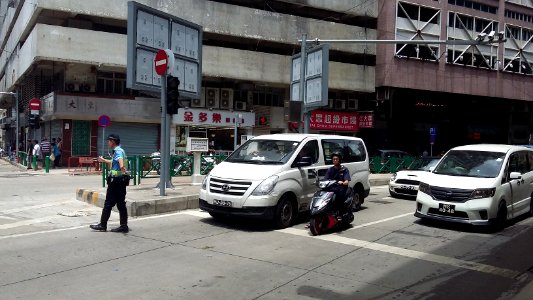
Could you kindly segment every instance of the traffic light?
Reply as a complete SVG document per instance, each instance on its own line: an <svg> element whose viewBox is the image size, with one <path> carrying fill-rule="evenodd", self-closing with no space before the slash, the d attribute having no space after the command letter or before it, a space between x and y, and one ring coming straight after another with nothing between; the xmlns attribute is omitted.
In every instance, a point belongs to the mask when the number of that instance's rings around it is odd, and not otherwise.
<svg viewBox="0 0 533 300"><path fill-rule="evenodd" d="M167 113L170 114L177 114L178 112L178 108L180 107L179 100L179 91L178 89L180 84L180 80L177 77L169 76L167 78L167 94L166 92L167 100Z"/></svg>
<svg viewBox="0 0 533 300"><path fill-rule="evenodd" d="M29 117L29 124L30 128L36 128L36 127L38 123L38 116L34 114L30 114Z"/></svg>
<svg viewBox="0 0 533 300"><path fill-rule="evenodd" d="M268 120L266 116L259 116L258 119L258 125L262 125L263 126L268 124Z"/></svg>

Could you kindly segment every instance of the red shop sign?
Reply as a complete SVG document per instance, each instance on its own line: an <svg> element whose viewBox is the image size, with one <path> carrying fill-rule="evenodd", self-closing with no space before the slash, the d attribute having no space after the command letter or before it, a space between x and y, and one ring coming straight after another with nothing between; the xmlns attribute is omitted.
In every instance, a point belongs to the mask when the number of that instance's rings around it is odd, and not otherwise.
<svg viewBox="0 0 533 300"><path fill-rule="evenodd" d="M326 111L316 110L311 112L310 127L311 129L322 130L329 130L352 131L359 131L358 120L358 113L351 113L332 111Z"/></svg>
<svg viewBox="0 0 533 300"><path fill-rule="evenodd" d="M359 113L358 116L358 122L359 128L373 128L373 114L371 113Z"/></svg>

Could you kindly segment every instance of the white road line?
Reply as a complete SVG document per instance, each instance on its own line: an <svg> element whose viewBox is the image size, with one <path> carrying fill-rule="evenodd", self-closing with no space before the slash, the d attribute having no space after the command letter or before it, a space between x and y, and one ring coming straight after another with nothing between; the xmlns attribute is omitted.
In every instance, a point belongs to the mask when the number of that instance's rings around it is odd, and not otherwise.
<svg viewBox="0 0 533 300"><path fill-rule="evenodd" d="M496 275L508 278L513 278L520 274L520 272L508 269L496 267L484 264L457 259L433 254L386 245L367 241L343 237L335 234L320 236L311 236L307 230L292 228L286 228L277 232L281 232L304 237L318 239L326 241L359 247L376 251L422 260L460 268Z"/></svg>
<svg viewBox="0 0 533 300"><path fill-rule="evenodd" d="M412 212L404 214L395 216L389 218L383 219L377 221L366 223L360 225L354 226L353 227L348 229L349 230L351 230L365 227L381 223L404 217L407 216L413 215L413 213ZM358 214L354 215L357 216L357 215Z"/></svg>
<svg viewBox="0 0 533 300"><path fill-rule="evenodd" d="M63 218L65 216L55 215L54 216L50 216L39 218L25 220L11 223L5 224L0 225L0 230L10 229L22 226L32 225L38 223L48 222L56 219Z"/></svg>
<svg viewBox="0 0 533 300"><path fill-rule="evenodd" d="M30 210L55 206L60 206L67 203L73 203L73 201L65 201L61 202L56 202L48 203L37 205L21 207L22 208L17 208L1 211L0 210L0 214L8 214L25 211Z"/></svg>

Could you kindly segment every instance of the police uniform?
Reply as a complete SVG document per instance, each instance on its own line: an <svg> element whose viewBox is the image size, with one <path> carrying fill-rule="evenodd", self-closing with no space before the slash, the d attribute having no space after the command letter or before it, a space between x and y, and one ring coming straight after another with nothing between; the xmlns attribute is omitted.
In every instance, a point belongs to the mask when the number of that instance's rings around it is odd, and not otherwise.
<svg viewBox="0 0 533 300"><path fill-rule="evenodd" d="M126 156L125 151L118 144L113 150L113 155L111 165L111 169L108 174L107 178L108 188L107 186L106 198L102 212L100 224L90 226L93 230L106 231L107 229L107 223L111 214L112 209L116 204L120 217L120 226L110 231L116 232L128 232L127 219L128 219L125 199L126 193L126 187L128 183L120 168L119 160L123 159L124 166L126 166ZM118 135L112 134L107 138L120 142Z"/></svg>

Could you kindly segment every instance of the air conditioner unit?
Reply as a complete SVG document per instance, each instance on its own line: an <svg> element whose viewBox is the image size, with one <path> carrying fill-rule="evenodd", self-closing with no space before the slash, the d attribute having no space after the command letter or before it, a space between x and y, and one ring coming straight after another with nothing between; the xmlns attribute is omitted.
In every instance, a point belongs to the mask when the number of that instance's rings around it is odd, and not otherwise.
<svg viewBox="0 0 533 300"><path fill-rule="evenodd" d="M82 92L86 93L95 92L95 86L88 83L83 83L79 85L79 91Z"/></svg>
<svg viewBox="0 0 533 300"><path fill-rule="evenodd" d="M65 87L65 91L70 92L75 92L79 91L79 84L77 83L72 82L70 83L66 83Z"/></svg>
<svg viewBox="0 0 533 300"><path fill-rule="evenodd" d="M191 107L198 108L203 108L205 107L205 103L206 95L205 88L202 88L201 90L201 94L199 99L192 99L191 102Z"/></svg>
<svg viewBox="0 0 533 300"><path fill-rule="evenodd" d="M347 109L352 110L357 110L358 108L358 99L348 99L347 102Z"/></svg>
<svg viewBox="0 0 533 300"><path fill-rule="evenodd" d="M205 100L207 108L219 108L219 89L217 88L206 88L206 96Z"/></svg>
<svg viewBox="0 0 533 300"><path fill-rule="evenodd" d="M342 110L346 109L346 101L344 100L336 99L334 103L335 103L334 106L335 109Z"/></svg>
<svg viewBox="0 0 533 300"><path fill-rule="evenodd" d="M239 110L243 111L246 110L247 104L245 101L236 101L235 104L235 110Z"/></svg>
<svg viewBox="0 0 533 300"><path fill-rule="evenodd" d="M234 93L233 89L222 88L220 91L220 108L223 109L232 109L233 107L233 101Z"/></svg>

